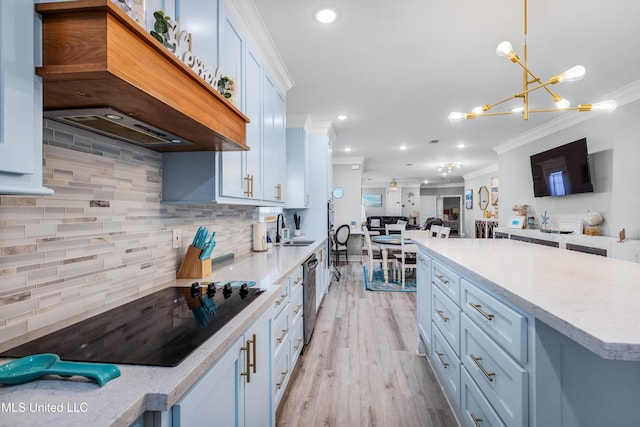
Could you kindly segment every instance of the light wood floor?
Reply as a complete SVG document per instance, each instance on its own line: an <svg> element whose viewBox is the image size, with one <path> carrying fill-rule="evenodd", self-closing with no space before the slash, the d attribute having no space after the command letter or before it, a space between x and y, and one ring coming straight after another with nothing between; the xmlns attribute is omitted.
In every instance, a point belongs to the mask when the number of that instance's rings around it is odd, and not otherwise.
<svg viewBox="0 0 640 427"><path fill-rule="evenodd" d="M352 263L338 267L342 273L341 281L333 281L320 309L312 339L298 363L297 371L292 378L277 414L277 426L398 426L405 427L458 426L426 359L416 354L417 336L415 293L365 291L361 263Z"/></svg>

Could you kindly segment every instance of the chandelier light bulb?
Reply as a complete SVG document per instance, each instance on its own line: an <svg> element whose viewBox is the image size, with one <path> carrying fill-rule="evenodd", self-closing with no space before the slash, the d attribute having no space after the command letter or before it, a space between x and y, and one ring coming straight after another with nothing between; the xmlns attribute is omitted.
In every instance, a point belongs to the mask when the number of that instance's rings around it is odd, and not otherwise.
<svg viewBox="0 0 640 427"><path fill-rule="evenodd" d="M550 84L555 84L563 82L570 82L579 80L583 78L586 73L586 67L579 65L577 65L566 71L558 75L554 76L550 79Z"/></svg>
<svg viewBox="0 0 640 427"><path fill-rule="evenodd" d="M479 106L481 107L476 107L472 109L472 112L475 114L482 114L483 112L483 107Z"/></svg>
<svg viewBox="0 0 640 427"><path fill-rule="evenodd" d="M564 98L560 98L556 103L556 107L560 109L566 109L570 107L570 101Z"/></svg>
<svg viewBox="0 0 640 427"><path fill-rule="evenodd" d="M512 60L517 57L517 56L510 42L506 41L503 41L498 45L496 49L496 53L500 56L506 57Z"/></svg>
<svg viewBox="0 0 640 427"><path fill-rule="evenodd" d="M517 106L519 107L515 107L510 110L514 113L523 113L524 111L524 107L522 106Z"/></svg>
<svg viewBox="0 0 640 427"><path fill-rule="evenodd" d="M467 119L467 115L466 113L458 112L453 112L449 114L448 119L451 122L456 122L460 121L465 120Z"/></svg>
<svg viewBox="0 0 640 427"><path fill-rule="evenodd" d="M609 100L601 102L592 104L591 107L591 111L608 112L610 112L615 110L617 106L617 102L614 100Z"/></svg>

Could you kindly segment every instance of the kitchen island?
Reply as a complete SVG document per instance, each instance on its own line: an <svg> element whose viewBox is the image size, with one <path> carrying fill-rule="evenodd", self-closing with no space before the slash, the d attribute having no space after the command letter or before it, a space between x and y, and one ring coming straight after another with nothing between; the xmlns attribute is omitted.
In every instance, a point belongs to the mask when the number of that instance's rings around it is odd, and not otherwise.
<svg viewBox="0 0 640 427"><path fill-rule="evenodd" d="M170 425L171 408L216 362L239 337L244 332L274 306L281 298L280 282L299 267L306 259L326 242L319 239L309 246L275 247L267 252L253 253L236 261L214 269L212 275L202 281L248 280L257 282L255 286L266 291L174 368L120 365L121 376L106 383L103 387L79 377L68 380L39 380L20 385L0 386L1 407L0 425L23 426L61 425L72 426L125 426L134 423L142 424ZM172 286L190 286L197 279L181 279L164 283L146 293ZM140 294L118 303L122 305L144 295ZM0 363L10 361L4 358Z"/></svg>
<svg viewBox="0 0 640 427"><path fill-rule="evenodd" d="M495 239L441 239L415 238L419 247L418 286L418 316L421 350L427 353L452 406L464 425L567 426L637 425L635 407L640 397L640 314L636 307L640 297L640 264L510 240Z"/></svg>

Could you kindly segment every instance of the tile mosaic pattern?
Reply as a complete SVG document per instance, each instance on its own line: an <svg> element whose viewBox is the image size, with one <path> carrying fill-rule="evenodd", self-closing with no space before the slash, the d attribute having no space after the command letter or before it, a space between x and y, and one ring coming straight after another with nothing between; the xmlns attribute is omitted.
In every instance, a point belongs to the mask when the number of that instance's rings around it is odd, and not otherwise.
<svg viewBox="0 0 640 427"><path fill-rule="evenodd" d="M51 121L45 121L43 175L44 185L55 190L54 196L0 196L0 344L18 336L56 323L173 279L187 247L199 226L203 225L217 232L214 257L234 252L239 257L251 250L251 226L256 208L243 206L161 205L161 153L127 144ZM172 249L173 228L181 228L183 248Z"/></svg>

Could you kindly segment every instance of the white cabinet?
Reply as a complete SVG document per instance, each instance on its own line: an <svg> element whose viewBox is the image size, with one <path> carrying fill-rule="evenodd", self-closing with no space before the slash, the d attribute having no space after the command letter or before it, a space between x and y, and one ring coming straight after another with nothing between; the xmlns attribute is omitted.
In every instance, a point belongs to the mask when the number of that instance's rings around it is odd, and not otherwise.
<svg viewBox="0 0 640 427"><path fill-rule="evenodd" d="M528 317L462 276L455 267L429 257L426 251L420 250L418 254L418 287L417 291L418 325L422 340L427 344L429 356L446 392L469 426L480 425L503 426L529 426L529 375L533 376L535 370L529 359ZM430 291L431 300L427 300L426 291ZM426 326L431 319L431 330Z"/></svg>
<svg viewBox="0 0 640 427"><path fill-rule="evenodd" d="M40 79L35 75L36 59L41 56L41 44L39 38L41 22L34 11L34 2L21 0L1 0L0 5L0 194L22 194L43 195L52 194L53 191L42 186L42 85Z"/></svg>
<svg viewBox="0 0 640 427"><path fill-rule="evenodd" d="M172 427L186 427L202 425L247 426L272 426L272 417L270 401L271 355L270 342L271 310L266 310L264 314L240 337L232 345L225 353L172 408Z"/></svg>
<svg viewBox="0 0 640 427"><path fill-rule="evenodd" d="M286 151L287 155L286 166L286 184L285 199L287 208L307 208L309 205L309 172L308 165L309 161L308 150L308 139L304 128L290 128L286 130Z"/></svg>
<svg viewBox="0 0 640 427"><path fill-rule="evenodd" d="M303 340L303 293L303 274L302 265L295 269L280 283L281 289L280 295L276 301L274 308L274 325L271 337L272 341L272 357L273 365L271 381L272 399L272 406L276 411L288 384L297 360L302 350Z"/></svg>
<svg viewBox="0 0 640 427"><path fill-rule="evenodd" d="M263 156L263 194L264 200L279 203L284 201L283 192L283 184L285 180L286 160L286 119L285 100L270 77L264 73L263 86L263 147L264 151Z"/></svg>

